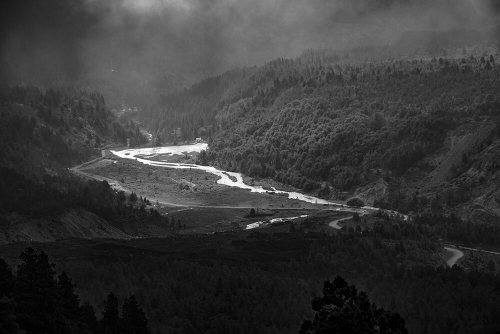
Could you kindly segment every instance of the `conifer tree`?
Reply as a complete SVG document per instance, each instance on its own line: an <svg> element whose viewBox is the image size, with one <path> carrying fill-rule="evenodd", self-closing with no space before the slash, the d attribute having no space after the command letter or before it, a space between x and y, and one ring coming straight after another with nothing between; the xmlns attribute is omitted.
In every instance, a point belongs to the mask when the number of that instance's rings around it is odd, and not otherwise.
<svg viewBox="0 0 500 334"><path fill-rule="evenodd" d="M87 302L85 302L81 308L81 311L82 321L87 324L88 328L92 333L96 334L100 333L99 328L99 323L95 314L95 311L92 305L91 305Z"/></svg>
<svg viewBox="0 0 500 334"><path fill-rule="evenodd" d="M144 312L139 306L134 294L128 298L130 299L124 301L122 312L122 325L123 333L128 334L149 334L148 321Z"/></svg>
<svg viewBox="0 0 500 334"><path fill-rule="evenodd" d="M5 296L9 297L12 295L13 281L13 276L12 272L10 268L3 258L0 258L0 297Z"/></svg>
<svg viewBox="0 0 500 334"><path fill-rule="evenodd" d="M120 333L120 322L118 304L118 300L114 293L110 292L107 297L107 299L105 302L105 307L102 315L101 324L102 332L105 333L116 334Z"/></svg>
<svg viewBox="0 0 500 334"><path fill-rule="evenodd" d="M58 276L58 284L61 290L62 302L62 311L66 318L73 320L79 320L81 317L80 301L79 296L75 294L74 289L77 285L72 282L72 278L68 277L69 276L64 272Z"/></svg>
<svg viewBox="0 0 500 334"><path fill-rule="evenodd" d="M18 325L29 333L48 333L65 332L64 318L60 312L61 306L61 298L59 292L57 283L54 278L54 264L49 263L48 256L42 251L37 255L33 248L29 247L25 251L21 252L20 258L22 262L18 267L17 274L15 281L14 298L17 304L16 312Z"/></svg>
<svg viewBox="0 0 500 334"><path fill-rule="evenodd" d="M301 334L332 333L340 333L363 334L367 333L404 334L408 333L404 320L398 313L394 313L377 307L369 301L367 294L363 292L358 293L356 287L350 284L338 275L333 282L325 281L323 289L323 297L317 297L312 300L312 308L317 312L313 321L308 320L304 321L299 332Z"/></svg>
<svg viewBox="0 0 500 334"><path fill-rule="evenodd" d="M15 312L16 304L14 300L6 297L0 297L0 334L14 334L21 333L19 325L16 321L16 317Z"/></svg>

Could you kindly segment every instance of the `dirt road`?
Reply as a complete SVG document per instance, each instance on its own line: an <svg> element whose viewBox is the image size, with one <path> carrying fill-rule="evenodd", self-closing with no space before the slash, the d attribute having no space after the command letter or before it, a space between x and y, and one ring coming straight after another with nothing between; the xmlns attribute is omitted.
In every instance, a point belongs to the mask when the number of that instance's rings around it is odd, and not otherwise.
<svg viewBox="0 0 500 334"><path fill-rule="evenodd" d="M339 223L346 220L352 219L351 215L350 217L347 217L335 220L329 223L328 225L333 228L339 230L343 228L337 224ZM343 211L352 213L357 212L358 212L359 216L361 217L369 213L368 212L366 209L360 209L360 211L354 210L356 209L351 210L347 210L337 209L337 211Z"/></svg>
<svg viewBox="0 0 500 334"><path fill-rule="evenodd" d="M447 261L447 265L451 268L458 260L464 256L464 253L461 251L457 249L449 247L443 247L447 250L453 253L453 256Z"/></svg>
<svg viewBox="0 0 500 334"><path fill-rule="evenodd" d="M498 252L490 251L476 248L462 247L463 246L459 247L462 249L474 251L478 252L482 252L496 255L500 255L500 252Z"/></svg>
<svg viewBox="0 0 500 334"><path fill-rule="evenodd" d="M336 229L340 230L342 227L338 225L339 222L353 218L351 217L345 217L347 218L343 218L336 220L335 220L329 223L329 226L335 229Z"/></svg>

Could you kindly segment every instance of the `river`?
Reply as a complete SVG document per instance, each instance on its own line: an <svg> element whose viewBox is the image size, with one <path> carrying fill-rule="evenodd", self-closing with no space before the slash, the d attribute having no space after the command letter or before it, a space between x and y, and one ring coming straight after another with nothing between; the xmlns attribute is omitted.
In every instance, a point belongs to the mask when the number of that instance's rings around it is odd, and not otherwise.
<svg viewBox="0 0 500 334"><path fill-rule="evenodd" d="M115 155L122 158L135 160L144 164L161 167L177 169L195 169L211 173L219 177L218 184L245 189L258 193L265 193L269 191L259 186L252 186L244 183L242 175L239 173L220 170L212 166L202 166L193 164L177 163L171 163L163 161L154 161L150 159L159 155L181 155L192 152L200 152L208 148L208 144L204 143L196 143L198 144L158 147L129 149L118 151L110 151ZM367 211L375 211L379 209L367 206L359 209L350 208L344 204L327 201L322 199L296 192L291 192L279 190L273 187L273 192L279 194L287 194L289 199L294 199L315 204L340 206L336 210L341 210L358 211L362 215L368 213ZM285 220L291 220L306 217L305 215L300 217L278 218L267 221L258 222L248 225L246 229L253 229L267 224ZM453 252L453 256L446 262L451 268L464 254L456 249L445 247L449 251ZM331 222L329 225L335 228L339 229L338 222L346 218ZM400 214L391 210L387 211L392 214ZM406 221L407 215L402 215Z"/></svg>
<svg viewBox="0 0 500 334"><path fill-rule="evenodd" d="M154 161L150 159L159 155L172 154L182 155L187 152L200 152L207 149L208 145L205 143L199 143L190 145L170 146L146 148L129 149L118 151L110 151L115 155L122 158L132 159L147 165L177 169L195 169L204 171L219 176L218 184L250 190L251 192L262 193L270 192L260 186L252 186L244 183L242 175L239 173L220 170L212 166L202 166L193 164L177 163L172 163L161 161ZM279 194L287 194L289 199L295 199L310 203L324 205L331 205L348 207L344 204L332 202L312 196L306 195L301 193L278 190L272 186L272 192ZM367 209L375 209L370 207L364 207Z"/></svg>

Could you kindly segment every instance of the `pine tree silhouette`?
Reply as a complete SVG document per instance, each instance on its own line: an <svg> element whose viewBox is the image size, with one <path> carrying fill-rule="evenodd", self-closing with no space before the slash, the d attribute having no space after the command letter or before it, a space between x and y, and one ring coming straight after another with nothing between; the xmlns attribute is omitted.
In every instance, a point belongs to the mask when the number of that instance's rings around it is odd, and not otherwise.
<svg viewBox="0 0 500 334"><path fill-rule="evenodd" d="M333 282L325 281L323 289L323 297L317 297L312 300L312 308L317 312L313 321L307 320L304 321L299 332L301 334L334 333L364 334L368 333L381 334L407 334L408 332L406 328L405 321L399 314L379 308L372 304L364 292L358 293L354 285L351 285L338 275Z"/></svg>
<svg viewBox="0 0 500 334"><path fill-rule="evenodd" d="M20 258L22 262L18 267L17 274L15 281L14 298L17 304L16 312L18 325L29 333L50 333L61 332L64 326L65 320L61 312L61 298L59 292L57 283L54 278L54 264L49 263L48 256L42 251L37 255L33 248L29 247L25 251L21 252Z"/></svg>
<svg viewBox="0 0 500 334"><path fill-rule="evenodd" d="M120 322L118 306L118 300L114 293L110 292L107 297L107 299L105 302L105 308L102 315L101 324L102 332L105 333L117 334L120 333Z"/></svg>
<svg viewBox="0 0 500 334"><path fill-rule="evenodd" d="M129 299L124 301L122 312L122 325L123 333L128 334L149 334L150 332L148 328L148 321L144 312L140 307L134 295L133 295L129 297Z"/></svg>

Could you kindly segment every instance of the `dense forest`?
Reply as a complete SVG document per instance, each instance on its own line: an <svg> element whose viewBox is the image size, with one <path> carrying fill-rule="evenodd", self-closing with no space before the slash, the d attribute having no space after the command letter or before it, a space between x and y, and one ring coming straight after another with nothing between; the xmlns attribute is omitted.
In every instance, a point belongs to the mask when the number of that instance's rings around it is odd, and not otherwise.
<svg viewBox="0 0 500 334"><path fill-rule="evenodd" d="M68 167L101 155L99 149L107 145L125 146L128 139L131 145L138 145L147 142L136 123L123 116L119 118L107 108L102 95L75 88L43 88L32 86L23 86L1 85L0 90L0 140L4 146L0 153L0 196L2 203L0 210L1 229L8 228L13 220L11 214L34 218L58 213L71 208L82 208L112 222L119 228L135 235L140 232L130 230L131 221L146 219L156 224L169 226L150 205L146 199L115 192L107 182L87 181L75 176L68 171Z"/></svg>
<svg viewBox="0 0 500 334"><path fill-rule="evenodd" d="M253 177L268 177L326 198L343 199L360 189L380 184L386 189L383 193L367 197L368 203L406 213L430 210L447 212L483 192L485 179L493 173L485 168L499 164L493 156L484 161L484 154L497 148L500 129L499 67L500 47L496 31L462 31L405 33L398 42L388 46L366 47L342 52L309 50L296 59L276 59L261 67L237 69L202 81L183 91L164 95L144 111L143 124L164 141L171 141L174 133L186 140L198 136L208 139L210 148L202 163L215 164L227 170L238 171ZM454 137L467 139L459 149L454 148L446 157ZM427 176L434 175L429 182L422 182Z"/></svg>
<svg viewBox="0 0 500 334"><path fill-rule="evenodd" d="M313 309L317 312L313 321L308 320L304 321L299 332L301 334L311 334L328 332L361 333L396 333L407 334L408 332L405 326L405 322L399 314L384 310L371 303L365 292L358 293L355 286L350 286L342 277L338 276L332 281L324 281L323 296L314 298L312 302Z"/></svg>
<svg viewBox="0 0 500 334"><path fill-rule="evenodd" d="M48 246L47 253L59 253L58 266L74 279L75 291L83 303L88 302L100 315L107 307L101 302L112 290L119 301L134 295L146 314L152 333L176 332L181 333L290 333L297 332L305 321L314 319L314 311L310 303L321 294L324 281L339 275L366 293L368 298L379 307L391 312L396 312L403 318L410 333L493 333L499 329L500 284L495 273L500 264L496 262L484 263L480 261L465 269L459 267L445 268L437 255L441 247L422 226L411 224L390 216L381 216L373 228L350 229L338 234L312 233L304 226L283 225L292 232L275 232L269 230L193 238L178 237L165 239L148 239L107 244L93 241Z"/></svg>
<svg viewBox="0 0 500 334"><path fill-rule="evenodd" d="M103 218L122 230L133 235L141 234L141 230L137 225L154 225L168 229L181 228L175 224L175 216L167 218L163 217L151 206L151 202L146 198L139 197L134 193L127 195L122 191L118 192L112 189L106 181L86 181L67 172L60 176L45 175L42 183L37 183L10 169L0 168L0 198L2 205L0 212L0 228L8 228L11 223L9 215L14 212L34 219L38 217L50 216L71 208L82 208Z"/></svg>
<svg viewBox="0 0 500 334"><path fill-rule="evenodd" d="M118 119L107 107L102 95L84 90L69 87L43 88L32 86L10 85L1 85L0 90L0 110L1 124L0 139L5 147L0 154L0 165L4 167L13 168L31 177L40 177L52 170L57 174L56 170L62 167L68 167L87 160L91 157L99 154L98 148L110 142L126 144L128 138L132 145L142 144L148 141L140 132L137 125L125 118L122 124Z"/></svg>
<svg viewBox="0 0 500 334"><path fill-rule="evenodd" d="M144 6L148 1L107 2L50 0L37 3L21 0L0 10L0 228L0 333L131 333L345 333L430 333L479 334L500 333L500 262L495 255L461 249L466 255L453 267L444 266L451 254L442 247L449 244L499 250L500 242L500 26L491 29L495 18L478 16L469 0L413 0L311 1L312 7L293 7L302 1L280 1L279 12L298 14L285 25L274 11L263 12L269 1L240 1L250 7L238 7L235 1L191 1L192 7ZM210 147L197 157L197 163L245 174L251 182L275 184L333 201L344 201L348 207L280 208L268 214L249 209L251 219L298 211L309 214L249 231L243 228L245 222L224 214L224 224L206 207L159 208L143 195L116 190L106 181L84 180L99 167L77 176L68 168L101 156L101 149L147 144L144 128L152 134L156 145L186 143L202 137ZM308 49L300 54L273 46L277 43L322 46L323 50ZM195 210L207 228L191 229L184 213ZM30 233L48 234L45 243L35 242ZM69 225L79 233L77 238L64 233ZM258 26L245 25L250 17L258 17ZM248 210L242 203L225 210ZM437 30L464 27L451 31L424 31L431 26ZM335 230L329 225L342 220L343 227ZM125 103L138 107L132 113ZM92 223L82 227L82 219Z"/></svg>

